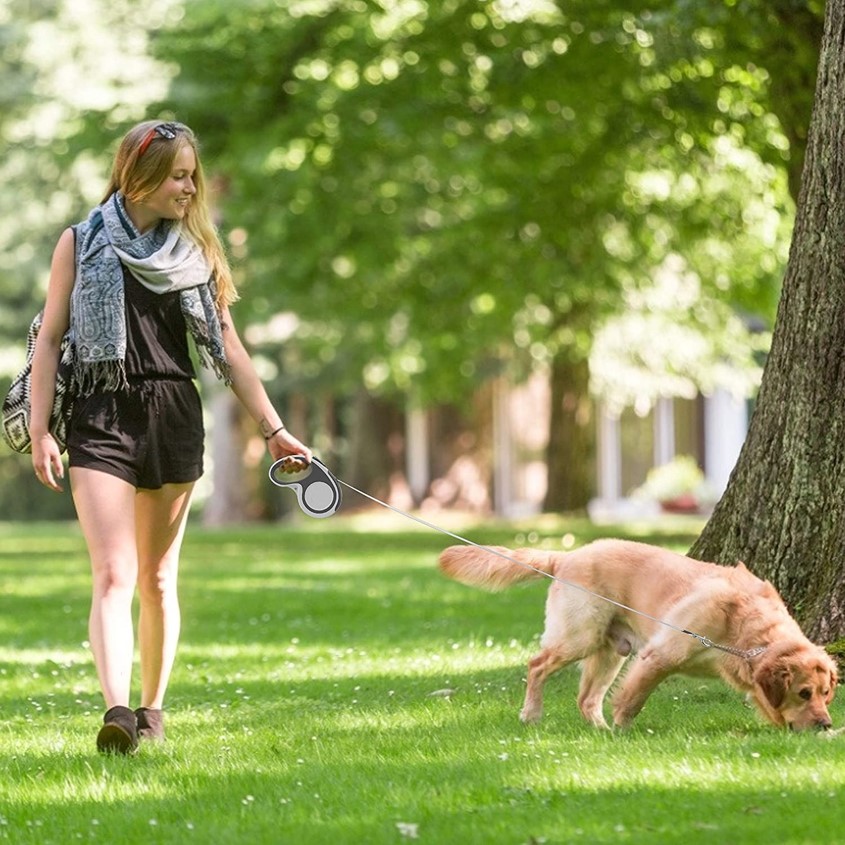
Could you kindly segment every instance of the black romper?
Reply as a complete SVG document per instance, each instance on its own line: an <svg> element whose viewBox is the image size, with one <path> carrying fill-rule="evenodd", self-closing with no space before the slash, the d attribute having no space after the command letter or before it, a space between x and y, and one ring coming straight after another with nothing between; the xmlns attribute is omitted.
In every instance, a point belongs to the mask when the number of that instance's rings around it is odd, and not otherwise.
<svg viewBox="0 0 845 845"><path fill-rule="evenodd" d="M194 382L195 372L190 355L186 326L178 292L157 294L147 289L124 268L124 277L127 349L125 361L128 389L115 392L99 392L75 400L68 435L69 466L95 469L123 479L137 488L158 489L164 484L194 482L202 475L204 434L201 402Z"/></svg>

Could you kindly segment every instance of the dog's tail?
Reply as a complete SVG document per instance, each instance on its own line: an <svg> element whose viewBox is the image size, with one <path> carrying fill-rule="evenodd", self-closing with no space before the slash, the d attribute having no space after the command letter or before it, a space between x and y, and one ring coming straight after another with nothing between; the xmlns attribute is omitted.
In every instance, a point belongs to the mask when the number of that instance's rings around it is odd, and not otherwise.
<svg viewBox="0 0 845 845"><path fill-rule="evenodd" d="M513 550L498 546L482 547L457 545L449 547L442 552L439 558L440 569L447 576L467 585L480 587L490 591L499 591L519 582L530 580L553 574L555 566L554 557L552 553L529 549L521 549Z"/></svg>

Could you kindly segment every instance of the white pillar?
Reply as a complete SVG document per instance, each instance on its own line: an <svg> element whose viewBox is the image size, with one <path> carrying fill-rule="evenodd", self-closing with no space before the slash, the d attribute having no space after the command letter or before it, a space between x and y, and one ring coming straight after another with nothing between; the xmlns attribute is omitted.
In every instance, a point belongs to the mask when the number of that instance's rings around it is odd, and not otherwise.
<svg viewBox="0 0 845 845"><path fill-rule="evenodd" d="M406 467L408 484L414 501L418 503L424 498L430 480L429 467L428 416L424 409L415 404L409 404L406 409Z"/></svg>
<svg viewBox="0 0 845 845"><path fill-rule="evenodd" d="M723 494L747 434L748 416L745 400L736 398L724 389L718 389L705 399L705 477L718 496Z"/></svg>
<svg viewBox="0 0 845 845"><path fill-rule="evenodd" d="M600 403L598 410L598 429L597 433L598 443L598 497L601 501L612 502L619 500L621 496L621 447L619 417L609 411L604 403Z"/></svg>
<svg viewBox="0 0 845 845"><path fill-rule="evenodd" d="M654 409L654 466L661 466L672 461L675 456L674 406L671 398L662 397L657 400Z"/></svg>

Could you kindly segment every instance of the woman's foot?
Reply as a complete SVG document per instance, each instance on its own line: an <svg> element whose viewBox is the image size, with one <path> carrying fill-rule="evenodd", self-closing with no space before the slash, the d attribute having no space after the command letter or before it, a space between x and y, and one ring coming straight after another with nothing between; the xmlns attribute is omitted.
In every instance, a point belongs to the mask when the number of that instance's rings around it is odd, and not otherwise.
<svg viewBox="0 0 845 845"><path fill-rule="evenodd" d="M141 707L135 710L138 738L144 740L165 740L164 723L164 715L163 710L159 709Z"/></svg>
<svg viewBox="0 0 845 845"><path fill-rule="evenodd" d="M138 742L137 722L135 714L130 708L118 705L107 710L103 718L104 723L97 736L97 747L100 752L109 753L129 754L137 750Z"/></svg>

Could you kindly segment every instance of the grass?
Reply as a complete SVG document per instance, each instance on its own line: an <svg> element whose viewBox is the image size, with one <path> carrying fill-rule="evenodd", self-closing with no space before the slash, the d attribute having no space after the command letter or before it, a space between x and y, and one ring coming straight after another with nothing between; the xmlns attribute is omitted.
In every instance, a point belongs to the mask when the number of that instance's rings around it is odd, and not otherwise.
<svg viewBox="0 0 845 845"><path fill-rule="evenodd" d="M783 733L763 725L737 694L714 682L676 678L661 685L629 732L597 732L583 724L573 701L578 674L568 670L549 683L545 721L529 728L518 723L526 661L537 645L546 586L543 582L493 596L444 580L435 569L436 554L451 540L424 529L396 530L397 519L360 516L259 528L188 532L182 571L183 638L168 701L168 743L144 747L132 758L104 758L93 749L102 708L86 641L89 580L84 545L75 526L0 524L0 839L16 843L335 843L684 843L827 843L841 840L845 739ZM547 519L527 529L517 525L448 526L481 543L553 545L586 542L596 532L586 524ZM639 536L680 550L689 546L697 525L680 521L673 530ZM842 704L835 703L833 721L842 722Z"/></svg>

